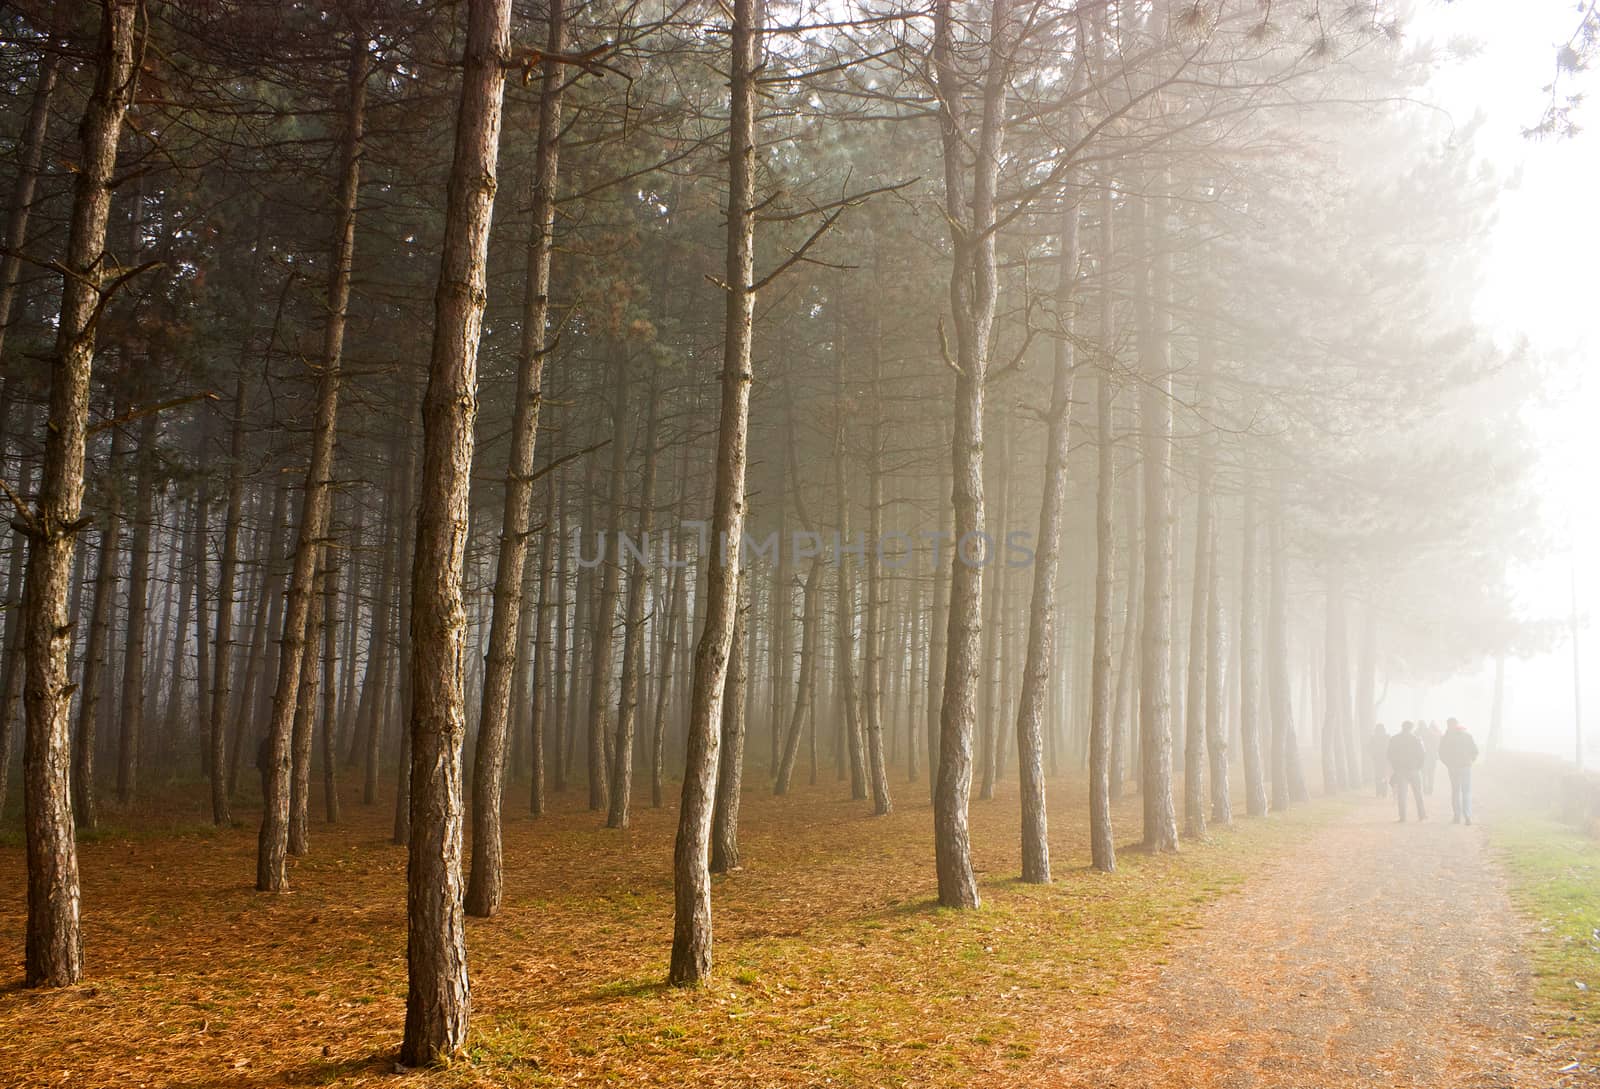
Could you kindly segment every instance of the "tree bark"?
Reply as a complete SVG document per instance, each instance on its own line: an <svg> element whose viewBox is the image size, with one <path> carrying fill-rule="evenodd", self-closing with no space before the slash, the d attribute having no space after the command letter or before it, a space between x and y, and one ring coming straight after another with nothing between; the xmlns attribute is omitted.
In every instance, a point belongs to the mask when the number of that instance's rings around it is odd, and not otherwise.
<svg viewBox="0 0 1600 1089"><path fill-rule="evenodd" d="M366 35L351 35L347 92L321 366L317 379L311 450L302 490L298 537L291 569L270 728L263 817L259 835L256 885L259 892L280 892L286 885L286 855L288 850L290 749L301 675L305 660L317 562L327 530L341 375L341 359L353 263L366 88L370 57Z"/></svg>
<svg viewBox="0 0 1600 1089"><path fill-rule="evenodd" d="M635 557L629 576L625 613L623 662L619 682L619 698L607 826L613 828L626 828L629 822L633 776L635 730L642 693L646 592L653 573ZM659 367L651 365L648 383L644 452L637 524L639 547L648 551L653 525L659 434ZM615 559L618 564L624 562L624 549L618 547Z"/></svg>
<svg viewBox="0 0 1600 1089"><path fill-rule="evenodd" d="M104 470L107 481L107 506L101 524L94 591L88 638L83 660L72 776L75 819L82 828L93 829L98 826L98 804L95 772L102 674L108 656L109 630L119 576L119 542L122 508L122 490L118 476L126 454L123 428L114 428L108 457Z"/></svg>
<svg viewBox="0 0 1600 1089"><path fill-rule="evenodd" d="M57 41L42 42L39 69L29 110L18 140L20 151L7 224L4 253L0 258L0 375L4 375L4 343L21 277L28 227L48 129L51 101L61 67L63 51Z"/></svg>
<svg viewBox="0 0 1600 1089"><path fill-rule="evenodd" d="M1242 506L1241 584L1239 628L1240 735L1246 791L1246 813L1251 816L1262 816L1268 812L1268 801L1262 755L1260 724L1261 702L1258 605L1259 577L1257 559L1259 539L1254 490L1247 483Z"/></svg>
<svg viewBox="0 0 1600 1089"><path fill-rule="evenodd" d="M1074 299L1079 259L1079 212L1076 175L1069 175L1065 184L1069 194L1060 232L1055 303L1060 332L1054 341L1052 382L1047 429L1043 490L1033 570L1028 631L1017 720L1022 833L1022 880L1027 883L1048 884L1051 878L1043 758L1043 736L1056 633L1057 587L1070 448L1071 405L1077 364L1072 342ZM1104 516L1109 526L1109 509Z"/></svg>
<svg viewBox="0 0 1600 1089"><path fill-rule="evenodd" d="M145 669L153 506L155 445L157 432L157 417L152 412L141 420L136 454L137 478L132 530L132 544L119 723L120 736L117 787L118 801L126 807L135 797L144 742Z"/></svg>
<svg viewBox="0 0 1600 1089"><path fill-rule="evenodd" d="M1098 261L1101 280L1099 295L1099 334L1102 353L1096 384L1097 482L1095 516L1096 558L1090 687L1089 752L1091 863L1096 870L1109 873L1115 871L1115 848L1111 809L1113 795L1113 731L1119 728L1112 715L1112 617L1115 574L1115 390L1110 354L1115 332L1115 298L1112 288L1110 261L1113 250L1114 213L1111 186L1103 185L1099 202L1100 232ZM1114 773L1120 779L1120 761Z"/></svg>
<svg viewBox="0 0 1600 1089"><path fill-rule="evenodd" d="M94 85L79 129L82 140L67 247L55 351L51 364L50 405L40 489L31 520L23 614L26 643L24 797L28 881L25 974L27 986L65 986L78 982L83 974L78 870L70 792L70 683L68 661L73 637L68 614L70 583L83 494L90 384L100 289L108 275L103 252L120 131L132 91L136 4L131 0L106 0L102 9Z"/></svg>
<svg viewBox="0 0 1600 1089"><path fill-rule="evenodd" d="M668 981L679 986L706 982L712 969L712 931L709 850L720 749L720 717L739 602L740 550L744 524L754 300L754 199L756 91L762 8L758 0L733 0L730 55L729 198L727 219L725 339L707 579L705 624L695 650L685 772L674 852L674 935Z"/></svg>
<svg viewBox="0 0 1600 1089"><path fill-rule="evenodd" d="M739 611L730 645L730 659L721 715L721 740L709 864L711 872L725 874L740 867L738 828L746 729L745 702L749 661L745 639L750 617L747 608Z"/></svg>
<svg viewBox="0 0 1600 1089"><path fill-rule="evenodd" d="M518 662L532 510L534 461L543 386L561 110L562 73L557 59L544 60L532 192L531 224L509 463L506 470L504 502L472 783L472 851L466 903L467 913L483 918L495 914L503 894L501 818L513 680ZM553 59L564 50L564 0L552 0L548 12L547 51Z"/></svg>
<svg viewBox="0 0 1600 1089"><path fill-rule="evenodd" d="M983 465L983 410L989 346L997 298L995 231L997 187L1010 65L1011 15L1008 0L992 0L982 79L981 110L972 165L970 206L966 191L968 133L963 100L965 82L955 61L952 0L936 0L933 55L945 176L944 208L952 229L951 318L956 334L956 380L952 441L952 486L955 538L949 606L947 650L941 718L939 775L934 797L935 848L939 903L945 907L976 908L981 902L971 858L968 821L981 646L982 567L963 560L985 528Z"/></svg>
<svg viewBox="0 0 1600 1089"><path fill-rule="evenodd" d="M461 876L461 751L465 733L463 563L469 524L469 496L477 400L477 357L487 293L486 261L494 195L512 0L469 0L463 77L448 191L428 383L424 401L424 450L412 581L411 642L412 647L410 825L408 852L408 1000L400 1063L414 1067L449 1059L464 1046L470 1013Z"/></svg>

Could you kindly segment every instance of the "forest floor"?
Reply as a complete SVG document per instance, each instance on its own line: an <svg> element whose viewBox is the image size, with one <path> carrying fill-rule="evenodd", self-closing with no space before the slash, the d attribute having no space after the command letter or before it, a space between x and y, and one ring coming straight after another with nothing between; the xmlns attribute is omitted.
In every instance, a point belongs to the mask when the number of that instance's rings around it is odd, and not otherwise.
<svg viewBox="0 0 1600 1089"><path fill-rule="evenodd" d="M1491 810L1479 828L1394 823L1391 809L1368 798L1316 803L1267 820L1242 820L1171 857L1122 850L1116 875L1088 871L1082 784L1051 784L1053 886L1019 884L1015 787L973 804L973 843L985 904L977 913L934 908L927 786L899 783L896 813L873 820L828 777L781 800L749 791L741 834L746 868L716 882L716 982L692 992L663 987L671 928L670 857L676 810L639 808L631 831L607 831L570 791L541 819L507 813L507 906L493 919L468 923L475 1017L468 1055L445 1071L394 1073L404 1007L404 851L388 843L389 809L347 802L345 823L313 826L312 854L292 862L290 894L270 898L253 893L254 822L218 832L205 824L201 789L162 810L119 815L81 846L88 983L53 993L20 990L24 860L14 838L0 842L0 948L13 951L0 995L0 1085L53 1086L551 1085L1325 1087L1342 1086L1533 1087L1595 1084L1598 1019L1558 1005L1548 975L1568 972L1572 960L1543 958L1538 892L1550 879L1503 868L1490 848ZM1555 858L1584 918L1600 903L1600 872ZM1119 840L1136 834L1138 798L1118 806Z"/></svg>

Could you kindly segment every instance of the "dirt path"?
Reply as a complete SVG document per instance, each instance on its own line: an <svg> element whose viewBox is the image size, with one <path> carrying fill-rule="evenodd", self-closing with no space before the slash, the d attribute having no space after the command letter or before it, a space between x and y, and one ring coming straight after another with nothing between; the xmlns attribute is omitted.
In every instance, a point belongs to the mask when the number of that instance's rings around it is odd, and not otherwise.
<svg viewBox="0 0 1600 1089"><path fill-rule="evenodd" d="M1040 1054L1057 1086L1327 1089L1362 1086L1414 1086L1420 1089L1529 1089L1596 1084L1593 1073L1563 1072L1564 1058L1541 1050L1517 921L1481 829L1451 825L1447 799L1436 792L1433 803L1447 808L1443 820L1398 825L1388 804L1369 801L1322 829L1297 857L1276 863L1239 892L1208 909L1199 928L1173 948L1165 964L1151 966L1128 979L1107 1002L1066 1027Z"/></svg>

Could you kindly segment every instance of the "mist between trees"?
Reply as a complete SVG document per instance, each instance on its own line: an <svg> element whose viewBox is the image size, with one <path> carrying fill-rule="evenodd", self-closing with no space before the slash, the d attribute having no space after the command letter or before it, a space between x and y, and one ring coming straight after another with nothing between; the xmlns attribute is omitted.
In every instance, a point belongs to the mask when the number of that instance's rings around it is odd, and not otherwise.
<svg viewBox="0 0 1600 1089"><path fill-rule="evenodd" d="M801 530L782 536L776 530L760 538L746 530L739 540L740 563L793 564L815 561L832 566L848 563L866 564L869 550L875 563L886 569L899 570L918 564L941 571L941 560L972 566L1029 567L1035 560L1032 531L1014 530L996 536L985 532L970 533L957 540L948 532L920 530L911 532L889 529L870 543L862 533L850 538L836 532L828 539L818 532ZM688 567L709 555L709 534L706 522L686 521L674 533L666 531L646 532L634 535L622 530L610 539L605 531L597 531L587 544L580 529L569 546L580 569L612 564L646 567ZM719 562L727 563L731 548L727 537L719 537L717 548ZM681 542L684 537L696 543L692 549Z"/></svg>
<svg viewBox="0 0 1600 1089"><path fill-rule="evenodd" d="M826 4L542 0L22 3L0 13L0 125L10 217L0 287L0 450L10 503L0 706L0 791L20 742L29 881L26 982L54 987L94 976L83 950L75 832L205 776L212 821L259 825L258 890L277 895L341 806L394 804L393 839L408 851L409 994L401 1061L421 1065L461 1051L471 1018L464 916L495 914L504 900L500 816L575 790L615 830L640 806L678 805L670 981L695 984L713 973L712 872L737 870L740 789L786 792L802 767L875 814L932 803L927 893L952 909L979 906L968 801L1018 777L1024 881L1050 882L1045 778L1088 774L1095 868L1115 868L1111 802L1138 786L1145 849L1170 852L1208 827L1372 781L1372 712L1386 679L1436 676L1538 643L1504 589L1507 564L1536 550L1522 409L1539 384L1537 361L1500 350L1474 325L1470 295L1499 179L1421 92L1439 57L1408 38L1402 0L1077 0Z"/></svg>

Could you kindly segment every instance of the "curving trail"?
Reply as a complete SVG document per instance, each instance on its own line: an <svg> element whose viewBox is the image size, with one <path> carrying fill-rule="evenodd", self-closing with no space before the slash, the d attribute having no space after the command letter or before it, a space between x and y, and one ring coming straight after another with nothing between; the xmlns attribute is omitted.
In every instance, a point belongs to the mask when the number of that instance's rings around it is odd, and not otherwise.
<svg viewBox="0 0 1600 1089"><path fill-rule="evenodd" d="M1368 800L1320 830L1301 852L1272 864L1239 892L1206 910L1201 927L1174 945L1164 964L1137 969L1101 1004L1053 1033L1038 1055L1056 1086L1221 1089L1321 1089L1400 1086L1421 1089L1531 1089L1597 1084L1594 1072L1564 1071L1565 1059L1542 1051L1520 937L1524 926L1515 915L1481 827L1452 826L1446 797L1434 793L1432 820L1399 826L1389 804Z"/></svg>

